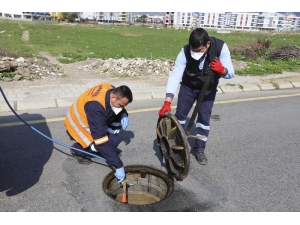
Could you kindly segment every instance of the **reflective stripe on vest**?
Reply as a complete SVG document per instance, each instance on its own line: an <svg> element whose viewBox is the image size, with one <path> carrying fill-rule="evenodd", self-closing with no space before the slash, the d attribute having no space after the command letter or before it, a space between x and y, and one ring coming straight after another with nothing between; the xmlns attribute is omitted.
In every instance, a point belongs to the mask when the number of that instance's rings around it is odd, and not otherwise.
<svg viewBox="0 0 300 225"><path fill-rule="evenodd" d="M67 115L65 119L65 126L70 135L79 143L80 143L83 148L87 148L91 143L95 142L96 144L100 144L104 143L108 141L108 136L106 135L98 139L93 140L89 127L86 114L84 108L85 104L90 101L97 101L106 109L105 99L107 91L113 88L110 84L99 84L87 90L79 96L79 97L71 106Z"/></svg>

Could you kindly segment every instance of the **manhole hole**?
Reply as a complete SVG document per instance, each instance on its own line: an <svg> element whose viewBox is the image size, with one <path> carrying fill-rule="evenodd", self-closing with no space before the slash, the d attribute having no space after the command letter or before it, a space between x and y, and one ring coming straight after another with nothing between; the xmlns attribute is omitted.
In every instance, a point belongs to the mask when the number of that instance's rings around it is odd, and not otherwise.
<svg viewBox="0 0 300 225"><path fill-rule="evenodd" d="M125 191L127 204L136 205L146 205L156 203L161 201L167 198L171 194L173 190L174 184L171 178L162 172L158 170L149 167L143 166L128 166L124 167L126 175L127 182ZM104 180L103 185L103 189L106 194L117 201L122 203L122 199L124 191L122 184L118 183L114 175L114 172L110 172Z"/></svg>

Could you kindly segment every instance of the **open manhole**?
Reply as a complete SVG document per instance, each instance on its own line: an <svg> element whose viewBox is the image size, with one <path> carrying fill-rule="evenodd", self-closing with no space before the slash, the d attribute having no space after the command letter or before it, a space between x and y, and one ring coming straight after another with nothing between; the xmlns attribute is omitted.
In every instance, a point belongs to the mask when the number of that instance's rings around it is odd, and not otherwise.
<svg viewBox="0 0 300 225"><path fill-rule="evenodd" d="M124 167L126 175L126 190L124 190L122 184L119 184L117 180L114 175L114 171L108 174L103 183L103 189L106 194L117 201L122 202L123 193L126 193L126 203L133 205L146 205L156 203L161 201L167 198L172 193L174 185L173 180L168 176L162 172L153 168L145 166L128 166Z"/></svg>

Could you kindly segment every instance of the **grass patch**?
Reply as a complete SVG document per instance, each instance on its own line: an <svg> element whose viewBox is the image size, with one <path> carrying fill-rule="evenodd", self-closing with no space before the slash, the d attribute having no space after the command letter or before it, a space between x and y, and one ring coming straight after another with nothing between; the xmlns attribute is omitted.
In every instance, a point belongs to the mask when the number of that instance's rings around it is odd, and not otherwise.
<svg viewBox="0 0 300 225"><path fill-rule="evenodd" d="M1 73L0 74L0 79L3 80L5 78L12 78L16 75L14 73L10 72L3 72Z"/></svg>
<svg viewBox="0 0 300 225"><path fill-rule="evenodd" d="M253 61L247 62L248 64L247 68L241 70L237 69L235 71L236 74L241 75L255 75L276 74L280 74L284 71L296 71L300 69L300 59L296 58L290 58L286 60L266 60L258 62L259 61Z"/></svg>
<svg viewBox="0 0 300 225"><path fill-rule="evenodd" d="M164 59L175 60L178 54L184 45L188 43L188 39L191 31L186 29L172 29L168 28L158 29L151 29L147 26L123 26L96 24L92 25L76 24L63 25L58 23L43 23L24 21L13 21L0 19L0 31L5 29L5 32L0 34L0 47L7 49L21 56L27 56L38 55L35 49L41 50L49 53L56 57L62 63L71 63L79 61L83 61L89 58L109 59L129 58L144 58L149 60ZM224 34L218 33L214 30L208 30L209 35L225 41L230 49L252 43L260 39L267 39L272 42L267 51L261 52L259 60L250 60L241 55L232 55L232 59L242 60L248 63L247 69L236 69L236 74L241 75L258 75L278 73L285 71L296 71L300 70L300 59L295 58L291 58L287 60L273 61L267 59L268 53L275 49L287 44L300 46L300 31L275 33L269 32L255 32L233 31L229 34ZM22 39L22 34L25 30L29 32L29 43L35 47L33 48L27 45Z"/></svg>
<svg viewBox="0 0 300 225"><path fill-rule="evenodd" d="M228 83L227 82L225 86L235 86L237 84Z"/></svg>
<svg viewBox="0 0 300 225"><path fill-rule="evenodd" d="M38 54L37 53L37 52L26 44L22 39L22 33L24 30L19 27L19 23L15 21L4 20L0 19L0 31L6 30L5 31L5 32L0 34L0 47L4 52L7 51L11 53L9 54L14 54L14 57L26 56L31 57ZM28 22L22 22L22 24L31 24Z"/></svg>
<svg viewBox="0 0 300 225"><path fill-rule="evenodd" d="M117 78L127 78L131 76L128 74L122 74L116 75L118 74L113 74L112 77Z"/></svg>

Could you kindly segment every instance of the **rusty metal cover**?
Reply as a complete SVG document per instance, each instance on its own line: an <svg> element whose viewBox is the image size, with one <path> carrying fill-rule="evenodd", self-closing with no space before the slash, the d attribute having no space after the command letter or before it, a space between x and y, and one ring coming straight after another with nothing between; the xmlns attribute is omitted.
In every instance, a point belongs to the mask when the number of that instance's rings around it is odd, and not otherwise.
<svg viewBox="0 0 300 225"><path fill-rule="evenodd" d="M158 144L163 160L167 167L170 176L174 177L175 179L180 180L184 179L188 175L190 163L190 146L188 142L184 131L182 126L174 115L167 113L165 117L161 117L158 119L156 131Z"/></svg>

